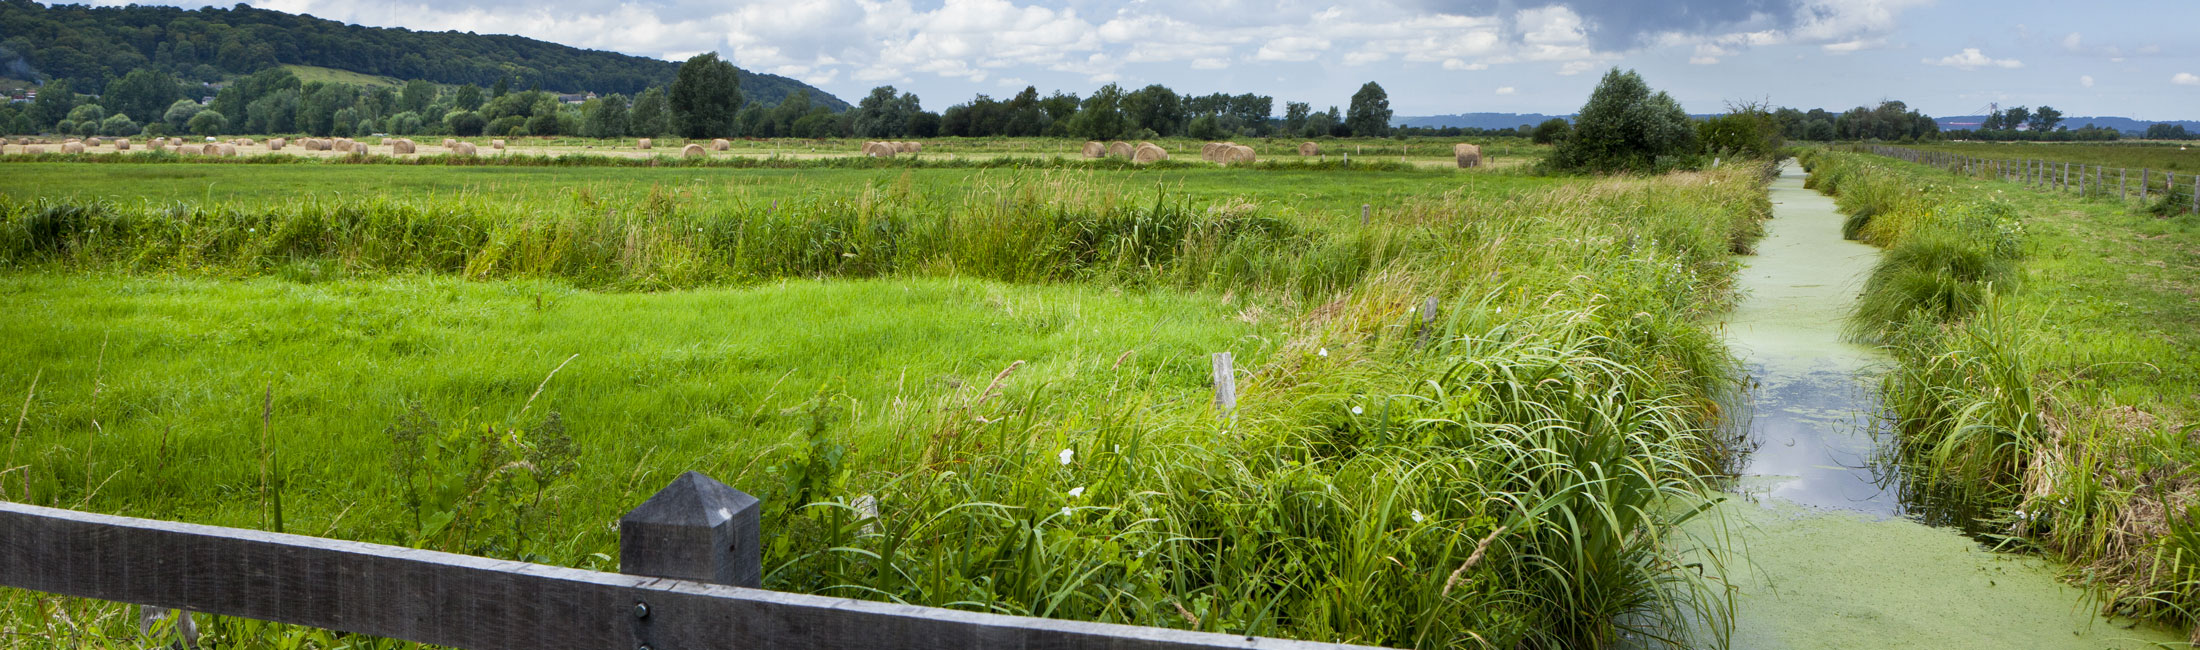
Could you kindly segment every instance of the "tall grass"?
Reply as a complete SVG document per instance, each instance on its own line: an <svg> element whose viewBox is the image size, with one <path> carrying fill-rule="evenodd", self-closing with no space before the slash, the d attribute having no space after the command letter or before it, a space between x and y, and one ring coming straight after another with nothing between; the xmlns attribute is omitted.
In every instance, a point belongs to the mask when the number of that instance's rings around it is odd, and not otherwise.
<svg viewBox="0 0 2200 650"><path fill-rule="evenodd" d="M1115 362L1082 364L1073 376L1006 362L968 381L893 354L939 342L882 337L880 367L855 354L833 383L781 390L784 369L748 360L701 366L690 351L560 374L535 403L543 371L437 353L414 345L356 368L332 352L312 372L330 386L376 385L371 394L411 396L399 416L361 423L312 406L332 398L275 391L276 417L296 412L293 431L346 431L346 436L294 434L285 458L390 459L278 468L292 524L463 552L601 567L614 541L601 525L682 469L703 469L764 499L766 588L1011 613L1418 647L1578 647L1643 642L1681 646L1719 642L1727 591L1703 578L1674 536L1700 512L1722 455L1715 398L1735 374L1706 317L1729 303L1734 249L1748 246L1769 209L1756 169L1587 181L1495 199L1463 193L1407 200L1388 223L1343 230L1310 230L1254 204L1102 190L1076 179L1022 178L938 211L889 187L855 197L705 211L667 194L548 215L487 200L454 205L353 199L257 209L186 205L11 201L0 205L0 268L29 296L51 275L181 276L222 304L249 305L255 344L131 346L133 356L189 366L295 355L312 328L285 297L224 294L228 277L302 286L337 276L328 294L435 303L397 324L363 313L358 326L424 340L517 337L532 326L474 306L484 294L535 294L546 284L644 290L850 277L914 286L963 276L1002 279L995 309L937 315L966 337L999 341L1027 326L1082 331L1089 324L1061 311L1017 312L1018 294L1044 283L1111 295L1230 305L1238 321L1269 323L1236 343L1251 347L1235 418L1217 417L1198 374L1125 352L1177 333L1122 331L1095 342ZM229 475L249 474L251 459L211 456L189 469L204 482L140 476L89 498L75 463L36 462L26 499L114 510L163 485L179 517L222 512ZM686 292L664 291L616 319L635 337L601 337L609 355L682 345L695 333L662 328L696 304ZM220 404L254 388L155 384L130 387L131 403ZM75 458L59 418L36 420L25 440L38 459ZM0 383L21 385L33 367L84 364L60 341L0 371ZM662 384L665 374L769 386L734 397ZM75 341L77 325L40 319L10 323L11 335ZM117 300L151 311L160 291L91 289L75 300ZM158 417L108 423L130 440L159 440ZM266 643L263 629L227 623L210 634L229 643ZM428 287L392 298L363 289L439 275ZM690 416L711 423L646 435L628 429ZM1442 298L1436 327L1426 335L1418 309L1426 296ZM174 318L179 340L228 340ZM77 409L82 395L47 393L44 409ZM480 292L436 287L442 275L484 284ZM821 328L913 326L819 318ZM1709 620L1713 638L1691 638L1692 622ZM711 305L761 303L740 291Z"/></svg>
<svg viewBox="0 0 2200 650"><path fill-rule="evenodd" d="M2002 191L2015 185L1955 179L1928 168L1848 153L1807 153L1817 185L1869 216L1860 228L1866 240L1887 248L1848 327L1853 337L1884 344L1896 358L1881 387L1898 428L1897 456L1916 467L1925 492L1963 519L1950 522L2008 546L2040 550L2076 564L2079 575L2103 596L2103 611L2189 623L2200 619L2200 543L2192 523L2200 514L2200 450L2191 439L2195 371L2188 285L2150 280L2123 256L2135 251L2173 277L2187 275L2172 252L2190 244L2191 224L2064 197Z"/></svg>

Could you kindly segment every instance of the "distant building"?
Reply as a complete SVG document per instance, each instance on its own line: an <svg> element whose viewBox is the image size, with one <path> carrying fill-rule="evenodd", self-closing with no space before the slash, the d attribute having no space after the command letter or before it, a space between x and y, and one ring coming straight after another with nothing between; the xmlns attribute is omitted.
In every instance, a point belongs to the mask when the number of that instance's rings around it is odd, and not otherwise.
<svg viewBox="0 0 2200 650"><path fill-rule="evenodd" d="M596 99L597 95L593 92L589 92L584 94L560 94L559 99L562 103L569 104L579 104L589 100Z"/></svg>

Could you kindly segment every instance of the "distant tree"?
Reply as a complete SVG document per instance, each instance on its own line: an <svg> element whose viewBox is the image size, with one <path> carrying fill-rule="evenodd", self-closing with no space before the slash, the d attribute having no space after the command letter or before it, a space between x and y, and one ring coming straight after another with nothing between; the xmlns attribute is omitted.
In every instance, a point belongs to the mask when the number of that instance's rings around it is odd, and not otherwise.
<svg viewBox="0 0 2200 650"><path fill-rule="evenodd" d="M720 59L714 51L694 56L681 64L667 96L677 130L686 138L712 138L733 136L735 132L735 119L743 102L738 71L733 65Z"/></svg>
<svg viewBox="0 0 2200 650"><path fill-rule="evenodd" d="M25 114L33 121L36 128L52 126L65 119L79 101L68 80L49 82L40 88L37 96Z"/></svg>
<svg viewBox="0 0 2200 650"><path fill-rule="evenodd" d="M187 131L189 118L206 109L196 101L188 99L178 99L169 105L161 114L161 119L172 131L183 132Z"/></svg>
<svg viewBox="0 0 2200 650"><path fill-rule="evenodd" d="M2030 110L2022 105L2004 110L2001 122L2002 129L2015 130L2027 124L2030 120Z"/></svg>
<svg viewBox="0 0 2200 650"><path fill-rule="evenodd" d="M204 110L191 117L188 123L189 130L192 134L202 136L212 136L225 132L228 126L227 121L219 112L212 110Z"/></svg>
<svg viewBox="0 0 2200 650"><path fill-rule="evenodd" d="M1124 95L1120 107L1127 120L1130 130L1147 129L1161 136L1181 135L1185 119L1185 112L1181 97L1168 87L1158 84L1153 84Z"/></svg>
<svg viewBox="0 0 2200 650"><path fill-rule="evenodd" d="M1044 109L1035 86L1028 86L1002 106L1003 117L1002 134L1017 137L1030 137L1042 135L1051 127L1052 118Z"/></svg>
<svg viewBox="0 0 2200 650"><path fill-rule="evenodd" d="M1676 158L1696 153L1696 131L1690 118L1675 100L1662 91L1653 93L1637 73L1613 68L1603 78L1577 116L1572 136L1558 145L1549 160L1559 170L1605 173L1631 171L1655 171L1675 163Z"/></svg>
<svg viewBox="0 0 2200 650"><path fill-rule="evenodd" d="M91 123L95 125L107 116L107 112L101 105L86 103L78 105L71 110L66 117L67 120L78 124Z"/></svg>
<svg viewBox="0 0 2200 650"><path fill-rule="evenodd" d="M629 135L641 137L658 137L672 132L670 109L663 90L659 88L650 88L641 93L635 100L631 109L629 125Z"/></svg>
<svg viewBox="0 0 2200 650"><path fill-rule="evenodd" d="M2143 136L2148 139L2187 140L2195 139L2195 135L2182 125L2162 123L2155 123L2149 125Z"/></svg>
<svg viewBox="0 0 2200 650"><path fill-rule="evenodd" d="M1727 114L1715 116L1698 123L1698 139L1704 151L1720 156L1769 159L1775 156L1780 148L1785 145L1780 124L1776 116L1760 104L1743 104L1729 107Z"/></svg>
<svg viewBox="0 0 2200 650"><path fill-rule="evenodd" d="M582 106L583 120L581 135L586 137L603 138L619 138L627 134L629 124L628 101L624 96L614 94L589 100Z"/></svg>
<svg viewBox="0 0 2200 650"><path fill-rule="evenodd" d="M1392 113L1385 90L1378 84L1372 81L1365 84L1352 96L1345 122L1352 135L1367 137L1382 137L1388 135Z"/></svg>
<svg viewBox="0 0 2200 650"><path fill-rule="evenodd" d="M1286 105L1285 116L1283 120L1283 130L1287 133L1295 135L1304 133L1311 111L1310 104L1303 102L1288 102Z"/></svg>
<svg viewBox="0 0 2200 650"><path fill-rule="evenodd" d="M130 136L138 134L141 130L138 124L125 113L118 112L101 121L99 131L101 135L112 136Z"/></svg>
<svg viewBox="0 0 2200 650"><path fill-rule="evenodd" d="M881 86L873 89L850 113L853 136L861 138L890 138L903 137L908 134L911 116L921 111L920 102L914 94L900 93L892 86Z"/></svg>
<svg viewBox="0 0 2200 650"><path fill-rule="evenodd" d="M2044 105L2035 110L2028 124L2031 131L2043 133L2053 131L2063 120L2063 115L2060 111L2049 106Z"/></svg>
<svg viewBox="0 0 2200 650"><path fill-rule="evenodd" d="M465 84L455 90L452 97L452 104L456 109L464 111L477 111L485 101L482 89L472 84Z"/></svg>
<svg viewBox="0 0 2200 650"><path fill-rule="evenodd" d="M490 98L497 98L505 96L510 92L511 82L510 77L506 76L500 76L494 83L490 91Z"/></svg>
<svg viewBox="0 0 2200 650"><path fill-rule="evenodd" d="M906 131L911 137L920 138L932 138L938 136L941 128L942 118L941 114L920 111L909 116L908 124Z"/></svg>
<svg viewBox="0 0 2200 650"><path fill-rule="evenodd" d="M1537 144L1554 144L1565 139L1571 132L1571 124L1562 118L1551 118L1533 127L1531 134L1531 141Z"/></svg>
<svg viewBox="0 0 2200 650"><path fill-rule="evenodd" d="M410 111L398 113L387 118L385 127L391 135L406 136L415 135L422 132L423 122L418 114Z"/></svg>
<svg viewBox="0 0 2200 650"><path fill-rule="evenodd" d="M435 84L426 80L414 79L406 82L400 92L398 104L400 110L421 113L426 111L437 99L439 92Z"/></svg>
<svg viewBox="0 0 2200 650"><path fill-rule="evenodd" d="M1205 140L1218 140L1223 138L1223 131L1220 126L1220 119L1215 115L1210 114L1200 116L1192 120L1187 127L1187 134L1190 138Z"/></svg>
<svg viewBox="0 0 2200 650"><path fill-rule="evenodd" d="M1980 130L1991 131L2003 130L2002 115L2000 111L1992 111L1985 117L1980 126Z"/></svg>
<svg viewBox="0 0 2200 650"><path fill-rule="evenodd" d="M480 113L473 111L455 111L446 115L445 120L446 129L453 135L470 137L481 135L487 126L487 121Z"/></svg>
<svg viewBox="0 0 2200 650"><path fill-rule="evenodd" d="M1121 110L1124 93L1120 86L1111 83L1102 87L1083 100L1075 117L1076 123L1073 132L1077 137L1095 140L1107 140L1121 137L1131 130L1129 124Z"/></svg>
<svg viewBox="0 0 2200 650"><path fill-rule="evenodd" d="M1805 139L1813 141L1825 142L1835 140L1838 136L1833 123L1826 119L1811 119L1806 122L1806 134Z"/></svg>
<svg viewBox="0 0 2200 650"><path fill-rule="evenodd" d="M169 105L181 98L183 94L176 79L167 73L148 68L139 68L131 71L120 79L108 85L101 99L102 104L119 113L143 116L162 116Z"/></svg>
<svg viewBox="0 0 2200 650"><path fill-rule="evenodd" d="M301 93L294 89L285 89L260 97L246 107L244 130L253 133L288 133L297 131L297 116Z"/></svg>

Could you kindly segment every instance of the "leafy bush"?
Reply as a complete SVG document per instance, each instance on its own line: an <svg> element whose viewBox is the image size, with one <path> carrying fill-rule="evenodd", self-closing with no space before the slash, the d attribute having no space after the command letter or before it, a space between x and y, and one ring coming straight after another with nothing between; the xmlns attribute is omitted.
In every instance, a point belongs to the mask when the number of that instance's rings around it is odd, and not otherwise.
<svg viewBox="0 0 2200 650"><path fill-rule="evenodd" d="M1604 77L1576 118L1572 136L1560 143L1547 162L1558 171L1604 173L1627 172L1656 172L1688 166L1697 150L1696 129L1688 115L1670 95L1661 91L1654 94L1637 73L1613 68Z"/></svg>

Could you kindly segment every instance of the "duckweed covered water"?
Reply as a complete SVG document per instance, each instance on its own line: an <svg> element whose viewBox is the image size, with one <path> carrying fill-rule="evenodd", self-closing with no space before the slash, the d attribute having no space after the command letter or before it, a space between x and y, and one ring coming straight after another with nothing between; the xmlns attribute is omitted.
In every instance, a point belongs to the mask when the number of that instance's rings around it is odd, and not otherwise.
<svg viewBox="0 0 2200 650"><path fill-rule="evenodd" d="M1900 476L1874 443L1876 405L1869 381L1877 351L1840 340L1841 324L1877 256L1875 248L1841 238L1842 217L1830 199L1803 187L1803 172L1790 162L1771 188L1775 216L1738 280L1746 295L1727 321L1726 335L1754 379L1745 404L1754 449L1725 508L1726 542L1733 551L1724 572L1735 586L1733 648L2064 648L2183 647L2183 634L2126 621L2100 618L2082 590L2059 581L2057 567L2038 559L1992 552L1954 530L1920 524L1916 506L1901 499Z"/></svg>

